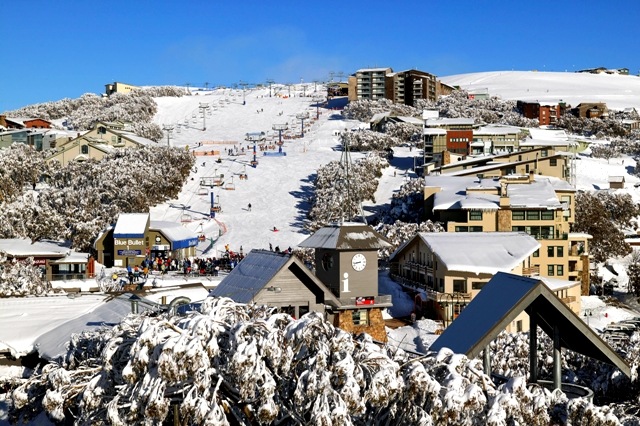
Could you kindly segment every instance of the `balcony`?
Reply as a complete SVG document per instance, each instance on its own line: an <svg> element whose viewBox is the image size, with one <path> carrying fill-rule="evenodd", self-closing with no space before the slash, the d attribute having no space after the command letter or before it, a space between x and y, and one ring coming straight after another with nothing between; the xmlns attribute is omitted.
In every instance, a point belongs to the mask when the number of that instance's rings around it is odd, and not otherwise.
<svg viewBox="0 0 640 426"><path fill-rule="evenodd" d="M540 274L540 267L538 266L533 266L529 267L523 268L522 275L526 277L539 276Z"/></svg>

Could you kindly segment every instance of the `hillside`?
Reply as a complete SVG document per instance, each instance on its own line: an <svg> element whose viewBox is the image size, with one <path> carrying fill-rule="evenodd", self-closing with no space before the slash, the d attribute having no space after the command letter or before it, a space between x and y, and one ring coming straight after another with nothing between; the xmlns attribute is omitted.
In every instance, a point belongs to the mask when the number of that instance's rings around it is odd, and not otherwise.
<svg viewBox="0 0 640 426"><path fill-rule="evenodd" d="M472 73L441 77L442 82L454 86L459 86L463 89L470 90L488 88L491 96L497 96L507 100L521 100L547 102L557 102L561 100L575 107L581 102L606 102L609 109L622 110L632 106L640 111L640 77L634 76L578 73L568 72L504 71Z"/></svg>

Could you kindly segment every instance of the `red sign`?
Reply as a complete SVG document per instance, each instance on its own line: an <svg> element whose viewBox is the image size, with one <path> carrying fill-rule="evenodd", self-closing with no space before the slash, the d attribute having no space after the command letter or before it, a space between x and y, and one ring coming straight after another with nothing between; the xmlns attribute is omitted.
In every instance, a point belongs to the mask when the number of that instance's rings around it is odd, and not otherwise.
<svg viewBox="0 0 640 426"><path fill-rule="evenodd" d="M367 296L369 297L357 297L356 300L356 306L365 305L374 305L375 303L375 297L371 296Z"/></svg>

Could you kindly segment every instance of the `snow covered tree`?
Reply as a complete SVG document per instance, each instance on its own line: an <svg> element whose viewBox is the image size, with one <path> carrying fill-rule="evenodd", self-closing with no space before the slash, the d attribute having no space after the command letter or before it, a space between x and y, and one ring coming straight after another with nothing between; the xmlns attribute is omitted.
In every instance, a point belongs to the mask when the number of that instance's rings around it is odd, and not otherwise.
<svg viewBox="0 0 640 426"><path fill-rule="evenodd" d="M612 214L613 209L608 209L606 204L596 195L589 192L580 191L576 193L575 205L576 209L575 216L576 220L572 227L573 232L584 232L590 234L593 238L590 243L590 252L598 262L603 262L608 258L614 256L626 256L631 250L630 246L624 241L624 233L615 225L615 218Z"/></svg>
<svg viewBox="0 0 640 426"><path fill-rule="evenodd" d="M630 258L628 259L626 271L628 276L628 291L633 292L636 296L640 296L640 252L633 250L631 254Z"/></svg>
<svg viewBox="0 0 640 426"><path fill-rule="evenodd" d="M585 400L568 401L563 392L528 386L524 375L514 374L504 385L496 386L482 371L482 363L446 349L418 358L374 342L365 334L354 336L332 326L318 313L309 313L298 319L264 306L238 304L226 298L206 298L199 312L192 311L183 316L160 314L130 315L113 328L74 336L64 357L27 378L16 379L11 385L10 421L15 424L29 421L43 409L53 421L83 424L141 424L180 423L184 424L345 425L490 425L529 424L534 425L565 424L569 419L574 426L622 424L637 424L638 418L617 408L618 404L598 407ZM499 358L498 369L504 364L527 366L528 362L498 339L495 351ZM570 365L574 357L569 353L563 359L563 368ZM526 347L525 336L508 342ZM544 351L553 346L540 339Z"/></svg>
<svg viewBox="0 0 640 426"><path fill-rule="evenodd" d="M34 259L31 257L24 260L9 259L5 253L0 251L0 297L10 297L36 295L41 295L53 291L50 283L45 279L40 268L34 264Z"/></svg>

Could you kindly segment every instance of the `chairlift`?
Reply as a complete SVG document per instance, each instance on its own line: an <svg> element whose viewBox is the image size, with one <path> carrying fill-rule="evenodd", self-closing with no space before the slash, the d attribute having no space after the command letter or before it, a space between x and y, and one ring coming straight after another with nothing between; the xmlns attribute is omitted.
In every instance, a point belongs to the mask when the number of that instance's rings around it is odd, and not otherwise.
<svg viewBox="0 0 640 426"><path fill-rule="evenodd" d="M181 222L184 223L188 223L192 222L193 219L191 215L187 213L183 213L181 216Z"/></svg>
<svg viewBox="0 0 640 426"><path fill-rule="evenodd" d="M208 191L207 187L200 187L197 192L198 195L205 196L209 194L209 189Z"/></svg>
<svg viewBox="0 0 640 426"><path fill-rule="evenodd" d="M233 176L231 176L229 181L225 184L225 190L236 190L235 185L233 181Z"/></svg>

